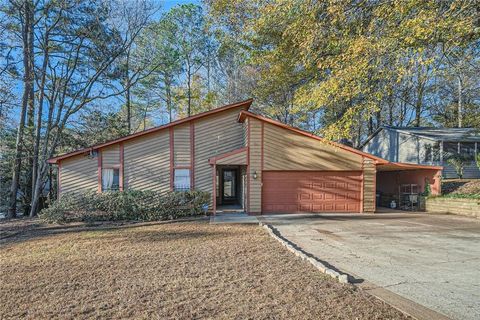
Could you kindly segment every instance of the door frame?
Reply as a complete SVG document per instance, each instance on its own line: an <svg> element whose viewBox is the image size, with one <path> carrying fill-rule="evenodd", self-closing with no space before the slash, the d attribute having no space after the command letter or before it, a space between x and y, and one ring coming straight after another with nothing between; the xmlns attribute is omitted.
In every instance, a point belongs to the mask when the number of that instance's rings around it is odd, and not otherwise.
<svg viewBox="0 0 480 320"><path fill-rule="evenodd" d="M221 204L224 205L240 204L239 199L240 201L240 197L239 193L241 190L240 185L240 168L237 166L226 166L224 167L220 167L219 170L219 198ZM236 196L231 199L225 199L224 194L224 172L227 171L233 171L234 173L235 184L234 185L235 191L235 195Z"/></svg>

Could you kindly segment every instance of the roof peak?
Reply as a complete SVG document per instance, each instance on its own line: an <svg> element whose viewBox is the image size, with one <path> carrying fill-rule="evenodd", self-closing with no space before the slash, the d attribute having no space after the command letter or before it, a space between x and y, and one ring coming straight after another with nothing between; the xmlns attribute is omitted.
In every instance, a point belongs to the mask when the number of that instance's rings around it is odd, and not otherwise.
<svg viewBox="0 0 480 320"><path fill-rule="evenodd" d="M239 107L245 107L248 111L253 101L252 97L250 99L234 103L221 106L208 111L206 111L184 118L173 121L169 123L154 127L146 130L131 134L115 139L111 140L67 153L51 158L46 161L49 163L56 163L60 160L84 153L101 148L124 141L148 134L155 132L191 121L220 112L228 110Z"/></svg>

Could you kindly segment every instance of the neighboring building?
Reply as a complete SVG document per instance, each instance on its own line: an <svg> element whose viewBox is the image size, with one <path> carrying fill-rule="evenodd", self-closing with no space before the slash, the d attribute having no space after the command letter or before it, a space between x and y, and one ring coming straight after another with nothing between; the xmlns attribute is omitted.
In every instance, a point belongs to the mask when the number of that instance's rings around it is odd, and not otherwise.
<svg viewBox="0 0 480 320"><path fill-rule="evenodd" d="M418 183L423 189L427 183L434 194L440 192L439 167L406 165L394 163L346 146L327 141L312 134L247 111L253 100L243 102L232 104L108 142L49 159L49 163L58 165L58 175L59 195L69 192L97 191L134 189L159 191L197 189L210 192L214 200L211 204L212 211L223 208L240 208L252 214L269 213L322 212L375 212L375 191L395 187L401 183ZM398 172L410 171L410 174L398 176Z"/></svg>
<svg viewBox="0 0 480 320"><path fill-rule="evenodd" d="M475 158L479 151L480 145L480 130L472 128L452 128L394 127L384 126L375 131L360 148L364 151L392 162L399 162L441 166L444 166L443 175L444 178L457 178L457 174L452 166L448 164L446 160L449 155L459 153L472 159L470 163L464 168L464 178L480 178L480 171L476 165Z"/></svg>

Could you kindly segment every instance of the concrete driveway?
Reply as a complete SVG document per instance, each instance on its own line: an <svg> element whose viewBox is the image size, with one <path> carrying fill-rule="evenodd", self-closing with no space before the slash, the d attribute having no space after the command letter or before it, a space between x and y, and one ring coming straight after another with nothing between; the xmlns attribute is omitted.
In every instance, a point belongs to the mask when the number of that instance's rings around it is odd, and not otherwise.
<svg viewBox="0 0 480 320"><path fill-rule="evenodd" d="M453 319L480 319L480 220L454 216L405 213L382 213L373 215L355 214L281 215L264 216L259 219L274 226L282 235L319 259L355 277L358 282L369 283L380 290L390 292L419 304Z"/></svg>

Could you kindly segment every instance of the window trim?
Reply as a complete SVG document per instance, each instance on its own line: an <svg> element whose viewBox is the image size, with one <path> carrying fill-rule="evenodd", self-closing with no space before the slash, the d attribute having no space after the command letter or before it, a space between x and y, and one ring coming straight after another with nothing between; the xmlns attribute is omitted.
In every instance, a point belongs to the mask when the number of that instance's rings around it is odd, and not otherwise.
<svg viewBox="0 0 480 320"><path fill-rule="evenodd" d="M173 186L172 190L175 191L183 191L192 190L191 179L192 171L190 166L178 166L173 168ZM186 170L188 173L188 179L186 179L188 182L188 188L181 188L177 189L175 182L176 174L177 170Z"/></svg>
<svg viewBox="0 0 480 320"><path fill-rule="evenodd" d="M121 185L122 181L121 176L121 166L119 165L109 165L111 166L106 166L101 168L100 175L100 189L103 194L103 192L114 191L122 191L122 189L123 189ZM116 169L118 172L118 189L104 190L103 185L103 170L105 170L106 169L111 169L115 171Z"/></svg>

